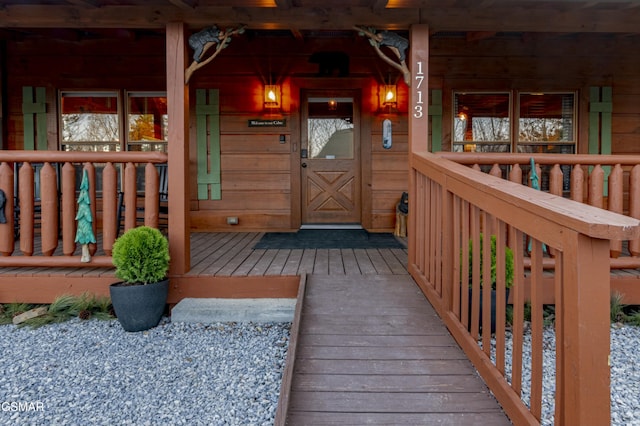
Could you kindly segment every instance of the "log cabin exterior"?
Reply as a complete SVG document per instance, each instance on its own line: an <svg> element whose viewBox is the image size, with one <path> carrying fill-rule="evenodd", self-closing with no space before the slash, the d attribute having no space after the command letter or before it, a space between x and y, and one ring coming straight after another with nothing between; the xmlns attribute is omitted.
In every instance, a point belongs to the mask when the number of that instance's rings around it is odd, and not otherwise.
<svg viewBox="0 0 640 426"><path fill-rule="evenodd" d="M190 277L190 232L294 231L307 224L355 224L373 232L391 232L395 225L395 206L404 190L413 201L409 227L409 269L515 422L533 421L540 408L523 409L501 381L500 360L495 367L486 367L487 352L477 348L478 329L466 334L465 306L458 293L445 285L464 265L455 263L460 246L435 239L436 228L465 241L491 219L517 227L534 239L532 252L542 252L542 242L564 254L556 258L556 271L572 284L585 279L588 295L567 286L567 294L539 290L538 282L553 286L556 278L543 277L542 256L532 254L529 297L540 309L550 295L569 314L576 314L577 326L563 322L565 338L574 339L562 375L556 413L560 425L608 419L608 410L592 402L608 400L607 344L587 357L590 339L606 336L608 286L599 287L592 281L608 277L610 240L631 241L640 237L637 220L600 212L587 205L579 209L474 174L428 152L449 151L497 151L504 152L624 155L625 177L639 161L640 113L639 41L640 3L631 0L475 1L281 1L57 1L42 2L5 1L0 9L0 82L1 116L0 188L14 195L15 163L60 163L61 172L41 171L45 177L72 176L62 165L92 163L92 183L105 185L101 200L94 200L106 245L94 257L96 267L109 265L109 243L118 233L113 226L117 191L123 190L125 205L136 205L136 192L158 193L156 167L149 167L142 188L136 182L140 174L132 164L168 164L169 218L168 232L171 248L172 303L186 296L231 295L225 288L239 284L241 280ZM521 142L519 130L527 118L551 118L521 107L541 95L560 103L563 135ZM350 154L314 152L308 144L310 118L348 118L346 129L352 143ZM192 63L189 35L215 24L220 29L241 29L212 61L185 78ZM18 279L19 271L9 280L0 280L4 300L46 301L56 296L58 276ZM407 75L376 53L370 41L353 26L390 31L408 39ZM118 118L111 138L95 140L70 134L63 116L68 106L70 114L90 111ZM63 256L30 260L15 254L12 216L1 228L3 267L79 266L73 247ZM153 139L135 138L128 126L141 101L155 104ZM42 185L43 227L49 203L61 203L62 241L69 241L68 209L73 209L73 198L63 195L76 181L62 177L62 200L54 202ZM488 137L459 129L475 113L511 123ZM108 275L66 284L63 290L104 292L112 277ZM586 191L580 201L603 208L612 205L605 183ZM630 300L640 300L638 278L630 274L617 284ZM623 184L621 213L634 216L632 180ZM273 295L295 295L294 284L286 277L268 291ZM547 232L522 222L533 211L544 217ZM575 229L579 235L571 243L557 238L558 229ZM148 223L157 223L156 198L150 198ZM472 226L458 235L448 215ZM127 209L124 228L136 225L135 209ZM391 146L385 145L384 120L391 120ZM278 105L265 98L267 86L275 86ZM387 85L395 85L396 99L384 103ZM478 188L507 213L483 203ZM505 164L502 158L479 159L472 164ZM20 224L20 251L27 254L25 231ZM456 204L479 206L467 217ZM249 280L244 293L259 292L256 281ZM573 393L572 380L592 393ZM32 171L19 177L32 183ZM524 290L511 297L524 301ZM579 185L591 188L589 178Z"/></svg>

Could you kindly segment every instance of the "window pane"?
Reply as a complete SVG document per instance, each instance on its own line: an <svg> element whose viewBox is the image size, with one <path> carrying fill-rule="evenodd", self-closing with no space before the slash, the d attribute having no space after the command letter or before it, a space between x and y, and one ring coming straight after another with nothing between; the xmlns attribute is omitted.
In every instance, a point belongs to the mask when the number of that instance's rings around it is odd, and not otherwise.
<svg viewBox="0 0 640 426"><path fill-rule="evenodd" d="M75 142L87 143L106 142L119 142L119 129L118 96L116 92L61 92L61 121L62 141L64 145ZM112 150L112 144L96 144L97 148L79 148L79 150Z"/></svg>
<svg viewBox="0 0 640 426"><path fill-rule="evenodd" d="M335 99L323 98L309 98L308 136L309 140L309 157L325 159L354 159L353 125L353 98L339 98Z"/></svg>
<svg viewBox="0 0 640 426"><path fill-rule="evenodd" d="M167 101L165 93L142 93L128 93L128 149L136 151L165 151L168 137L168 124Z"/></svg>
<svg viewBox="0 0 640 426"><path fill-rule="evenodd" d="M518 138L519 142L574 142L574 128L575 118L574 101L575 95L571 93L521 93L519 97L519 133Z"/></svg>
<svg viewBox="0 0 640 426"><path fill-rule="evenodd" d="M511 144L510 107L510 93L454 93L454 108L453 151L500 152L509 152Z"/></svg>

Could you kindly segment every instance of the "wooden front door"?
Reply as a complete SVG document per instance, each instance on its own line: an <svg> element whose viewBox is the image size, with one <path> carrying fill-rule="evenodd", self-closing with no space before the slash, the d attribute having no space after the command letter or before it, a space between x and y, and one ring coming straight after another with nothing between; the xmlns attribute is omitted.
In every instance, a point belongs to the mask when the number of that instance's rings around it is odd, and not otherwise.
<svg viewBox="0 0 640 426"><path fill-rule="evenodd" d="M302 184L302 224L359 224L361 219L359 117L356 93L352 91L344 91L339 94L313 91L304 95L303 119L301 129L302 148L300 161Z"/></svg>

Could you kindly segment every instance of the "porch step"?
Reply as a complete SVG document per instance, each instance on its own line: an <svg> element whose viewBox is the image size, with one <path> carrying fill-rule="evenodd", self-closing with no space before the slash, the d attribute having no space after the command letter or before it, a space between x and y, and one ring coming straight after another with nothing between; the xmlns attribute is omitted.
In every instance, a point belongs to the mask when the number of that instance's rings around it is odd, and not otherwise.
<svg viewBox="0 0 640 426"><path fill-rule="evenodd" d="M274 298L257 298L233 299L211 298L185 298L175 305L171 312L171 322L177 322L209 324L219 322L292 322L296 303L296 299Z"/></svg>

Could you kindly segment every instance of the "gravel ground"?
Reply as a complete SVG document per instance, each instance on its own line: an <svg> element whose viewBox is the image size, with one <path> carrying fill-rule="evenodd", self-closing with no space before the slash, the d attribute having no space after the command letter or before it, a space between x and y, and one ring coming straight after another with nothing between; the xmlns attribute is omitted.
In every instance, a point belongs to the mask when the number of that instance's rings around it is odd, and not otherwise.
<svg viewBox="0 0 640 426"><path fill-rule="evenodd" d="M611 426L640 426L640 327L621 325L613 325L611 331ZM543 361L543 382L542 425L554 425L555 369L555 334L552 328L546 328L543 335L543 346L544 350ZM531 373L526 362L523 368L523 401L528 404ZM506 345L506 364L505 368L507 379L511 379L511 340L508 338ZM531 341L531 333L526 333L524 337L523 359L530 359L531 355L530 347Z"/></svg>
<svg viewBox="0 0 640 426"><path fill-rule="evenodd" d="M0 326L0 424L61 425L272 425L274 420L289 338L290 323L222 323L207 325L172 323L164 318L159 326L146 332L126 333L117 321L77 320L46 326L34 330L28 327Z"/></svg>
<svg viewBox="0 0 640 426"><path fill-rule="evenodd" d="M289 338L290 323L221 323L210 325L172 323L164 319L159 326L146 332L125 333L117 321L75 320L34 329L0 325L0 424L57 425L273 425ZM612 426L640 425L640 327L612 326L611 331L611 376ZM555 373L554 361L555 339L552 328L544 332L543 425L553 425ZM531 372L523 370L523 390L528 390ZM526 334L524 356L530 357L530 334ZM506 359L511 359L511 348L508 340ZM511 366L507 363L506 370L509 379ZM523 399L528 402L529 395L524 392Z"/></svg>

